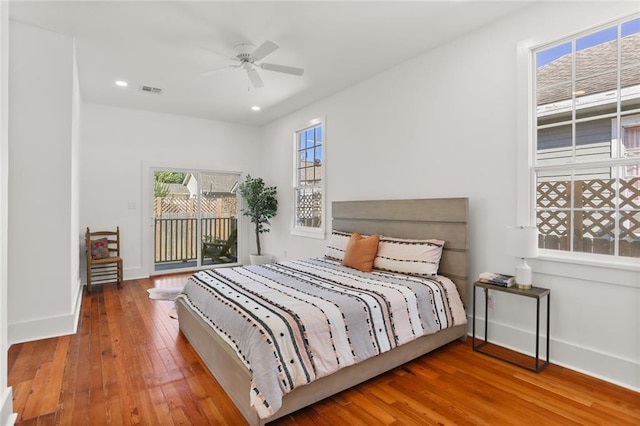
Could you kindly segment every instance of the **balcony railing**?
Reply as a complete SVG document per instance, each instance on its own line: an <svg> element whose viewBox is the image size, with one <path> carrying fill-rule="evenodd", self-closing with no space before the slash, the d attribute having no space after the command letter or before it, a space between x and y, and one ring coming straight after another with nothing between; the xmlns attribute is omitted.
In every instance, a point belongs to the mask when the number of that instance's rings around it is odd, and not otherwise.
<svg viewBox="0 0 640 426"><path fill-rule="evenodd" d="M223 241L229 238L230 233L237 227L237 218L203 218L199 220L195 218L185 218L183 219L155 219L154 243L155 263L196 261L198 257L198 234L200 228L203 242L218 240ZM201 225L198 227L198 220Z"/></svg>

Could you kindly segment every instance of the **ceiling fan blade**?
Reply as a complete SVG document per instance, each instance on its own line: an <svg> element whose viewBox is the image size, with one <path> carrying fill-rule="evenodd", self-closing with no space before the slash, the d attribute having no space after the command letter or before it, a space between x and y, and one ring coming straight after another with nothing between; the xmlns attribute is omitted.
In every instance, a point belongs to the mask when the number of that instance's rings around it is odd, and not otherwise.
<svg viewBox="0 0 640 426"><path fill-rule="evenodd" d="M251 55L252 58L257 61L265 57L280 47L277 44L271 41L267 40L253 51Z"/></svg>
<svg viewBox="0 0 640 426"><path fill-rule="evenodd" d="M261 78L255 68L253 68L247 71L249 79L252 84L254 88L260 88L264 87L264 84Z"/></svg>
<svg viewBox="0 0 640 426"><path fill-rule="evenodd" d="M263 63L258 66L263 69L271 71L279 72L284 73L300 76L304 74L304 69L282 65L267 63Z"/></svg>
<svg viewBox="0 0 640 426"><path fill-rule="evenodd" d="M230 68L237 68L241 66L243 64L239 64L237 65L230 65L222 67L217 68L203 72L200 75L203 77L207 77L214 74L219 71L223 69Z"/></svg>

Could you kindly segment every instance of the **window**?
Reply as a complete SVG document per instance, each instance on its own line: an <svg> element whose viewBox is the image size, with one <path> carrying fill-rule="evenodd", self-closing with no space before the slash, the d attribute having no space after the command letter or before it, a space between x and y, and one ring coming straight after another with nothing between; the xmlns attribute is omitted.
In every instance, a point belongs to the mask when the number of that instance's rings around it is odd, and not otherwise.
<svg viewBox="0 0 640 426"><path fill-rule="evenodd" d="M324 180L325 176L324 157L325 142L324 137L324 123L319 119L311 121L302 129L295 132L294 151L295 155L294 174L294 220L292 234L324 238L323 220L324 216Z"/></svg>
<svg viewBox="0 0 640 426"><path fill-rule="evenodd" d="M625 20L602 29L584 34L533 50L534 108L534 158L532 170L535 184L535 219L540 232L539 247L545 249L623 257L640 258L640 18Z"/></svg>

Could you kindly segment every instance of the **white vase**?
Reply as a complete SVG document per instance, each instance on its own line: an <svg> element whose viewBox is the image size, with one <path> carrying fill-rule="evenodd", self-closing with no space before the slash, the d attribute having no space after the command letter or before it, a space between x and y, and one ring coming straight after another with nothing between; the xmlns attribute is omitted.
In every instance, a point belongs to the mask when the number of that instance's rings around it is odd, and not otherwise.
<svg viewBox="0 0 640 426"><path fill-rule="evenodd" d="M250 261L252 265L256 265L268 263L271 261L271 257L268 255L264 255L250 254Z"/></svg>

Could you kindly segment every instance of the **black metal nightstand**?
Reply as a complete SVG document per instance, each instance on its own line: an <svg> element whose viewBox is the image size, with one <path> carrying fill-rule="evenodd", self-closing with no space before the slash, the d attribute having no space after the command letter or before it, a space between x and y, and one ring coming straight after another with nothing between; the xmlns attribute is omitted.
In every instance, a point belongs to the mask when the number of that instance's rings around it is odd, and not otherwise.
<svg viewBox="0 0 640 426"><path fill-rule="evenodd" d="M493 357L535 372L539 372L545 368L549 363L550 319L550 290L545 288L535 287L528 289L521 289L514 287L503 287L478 281L474 283L473 292L473 322L472 327L473 341L473 350ZM488 290L497 291L536 299L537 308L536 321L536 346L535 367L530 367L515 362L481 350L488 342ZM477 344L476 343L476 291L478 287L484 289L485 295L485 307L484 340ZM539 350L540 338L540 305L541 299L546 296L547 297L546 346L546 360L540 364Z"/></svg>

